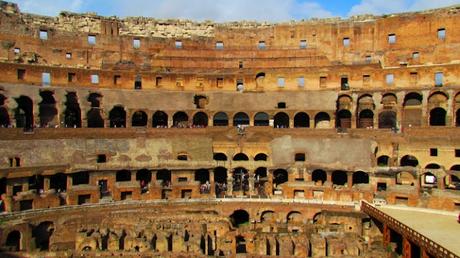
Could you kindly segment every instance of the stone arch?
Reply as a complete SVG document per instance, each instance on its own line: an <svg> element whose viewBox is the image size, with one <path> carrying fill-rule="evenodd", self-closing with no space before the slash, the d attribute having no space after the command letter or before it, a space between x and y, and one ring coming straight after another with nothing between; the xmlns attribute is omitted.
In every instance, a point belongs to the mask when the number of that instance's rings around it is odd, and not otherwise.
<svg viewBox="0 0 460 258"><path fill-rule="evenodd" d="M64 114L64 121L65 127L70 128L79 128L82 126L81 115L81 111L76 92L68 92L66 95L65 109Z"/></svg>
<svg viewBox="0 0 460 258"><path fill-rule="evenodd" d="M415 126L421 126L422 110L422 106L423 96L419 93L415 92L411 92L407 94L406 95L403 104L403 117L402 124L403 128L405 128Z"/></svg>
<svg viewBox="0 0 460 258"><path fill-rule="evenodd" d="M315 128L330 128L330 117L328 113L324 112L320 112L316 114L315 119Z"/></svg>
<svg viewBox="0 0 460 258"><path fill-rule="evenodd" d="M337 99L337 104L336 102L337 107L337 111L344 110L350 110L352 109L352 105L353 101L351 96L347 95L340 95Z"/></svg>
<svg viewBox="0 0 460 258"><path fill-rule="evenodd" d="M434 163L430 163L426 165L425 168L426 169L441 169L441 166L438 164Z"/></svg>
<svg viewBox="0 0 460 258"><path fill-rule="evenodd" d="M48 251L50 246L50 238L54 231L54 226L53 222L47 221L43 221L45 222L42 222L37 226L33 228L32 232L32 236L35 240L35 247L41 251Z"/></svg>
<svg viewBox="0 0 460 258"><path fill-rule="evenodd" d="M286 220L288 224L295 223L302 223L304 219L302 213L298 211L292 211L287 214Z"/></svg>
<svg viewBox="0 0 460 258"><path fill-rule="evenodd" d="M43 127L47 127L52 126L51 124L55 118L58 112L56 106L56 101L54 97L54 92L50 91L41 91L40 94L42 100L39 104L39 112L40 126Z"/></svg>
<svg viewBox="0 0 460 258"><path fill-rule="evenodd" d="M246 113L242 112L239 112L235 114L233 118L233 126L244 125L248 125L250 124L250 120L248 115Z"/></svg>
<svg viewBox="0 0 460 258"><path fill-rule="evenodd" d="M348 181L348 177L346 172L344 171L334 171L331 178L334 185L346 185L347 181Z"/></svg>
<svg viewBox="0 0 460 258"><path fill-rule="evenodd" d="M122 128L126 127L126 112L123 106L119 105L115 105L109 113L110 127L113 128Z"/></svg>
<svg viewBox="0 0 460 258"><path fill-rule="evenodd" d="M213 126L227 126L229 125L228 116L225 112L219 112L215 114L213 118Z"/></svg>
<svg viewBox="0 0 460 258"><path fill-rule="evenodd" d="M372 110L368 109L365 109L358 113L358 128L372 128L374 125L374 121L373 123L374 118L374 114Z"/></svg>
<svg viewBox="0 0 460 258"><path fill-rule="evenodd" d="M21 245L22 236L21 232L17 230L15 230L10 232L9 232L6 238L5 245L8 249L15 252L23 250L22 249L22 243Z"/></svg>
<svg viewBox="0 0 460 258"><path fill-rule="evenodd" d="M246 225L248 225L250 220L250 216L248 212L247 211L243 209L238 209L240 210L235 210L230 216L230 220L233 226L237 228Z"/></svg>
<svg viewBox="0 0 460 258"><path fill-rule="evenodd" d="M294 117L294 127L297 128L309 128L310 126L310 118L308 114L304 112L298 112Z"/></svg>
<svg viewBox="0 0 460 258"><path fill-rule="evenodd" d="M206 113L202 112L197 112L193 117L193 126L198 127L207 127L208 125L208 115Z"/></svg>
<svg viewBox="0 0 460 258"><path fill-rule="evenodd" d="M269 115L267 113L263 112L259 112L255 114L254 119L254 126L269 126Z"/></svg>
<svg viewBox="0 0 460 258"><path fill-rule="evenodd" d="M226 154L224 153L214 153L213 155L213 159L217 161L227 161L228 159Z"/></svg>
<svg viewBox="0 0 460 258"><path fill-rule="evenodd" d="M254 161L267 161L268 157L265 153L259 153L254 157Z"/></svg>
<svg viewBox="0 0 460 258"><path fill-rule="evenodd" d="M263 87L264 85L265 76L266 76L265 72L260 72L258 73L257 74L255 78L256 83L256 87L258 88Z"/></svg>
<svg viewBox="0 0 460 258"><path fill-rule="evenodd" d="M312 181L316 183L317 184L323 185L327 180L327 173L325 171L320 169L317 169L312 172Z"/></svg>
<svg viewBox="0 0 460 258"><path fill-rule="evenodd" d="M260 220L261 222L265 222L272 223L276 221L275 212L271 210L266 210L261 213Z"/></svg>
<svg viewBox="0 0 460 258"><path fill-rule="evenodd" d="M33 103L32 99L26 96L22 95L21 96L15 99L17 103L17 107L15 110L16 127L19 128L32 129L34 125L33 112Z"/></svg>
<svg viewBox="0 0 460 258"><path fill-rule="evenodd" d="M414 156L410 155L406 155L402 157L400 161L400 166L406 166L417 167L419 163L417 158Z"/></svg>
<svg viewBox="0 0 460 258"><path fill-rule="evenodd" d="M232 176L233 178L233 191L243 191L243 193L246 193L249 189L249 180L248 182L249 176L248 171L246 168L242 167L238 167L234 169L233 170Z"/></svg>
<svg viewBox="0 0 460 258"><path fill-rule="evenodd" d="M401 185L414 185L415 181L415 179L414 175L408 172L404 171L396 174L396 184Z"/></svg>
<svg viewBox="0 0 460 258"><path fill-rule="evenodd" d="M183 128L188 127L188 122L189 118L187 114L186 113L182 111L177 111L173 116L173 126L176 127Z"/></svg>
<svg viewBox="0 0 460 258"><path fill-rule="evenodd" d="M217 198L221 198L225 196L227 188L227 177L228 177L227 173L227 169L224 167L218 167L214 168L214 175L215 189L215 193Z"/></svg>
<svg viewBox="0 0 460 258"><path fill-rule="evenodd" d="M282 112L278 112L274 117L274 127L277 128L289 128L289 117L286 113Z"/></svg>
<svg viewBox="0 0 460 258"><path fill-rule="evenodd" d="M426 172L424 173L423 173L420 179L421 179L421 186L424 187L429 187L436 188L437 186L437 176L430 172Z"/></svg>
<svg viewBox="0 0 460 258"><path fill-rule="evenodd" d="M432 126L446 126L446 117L447 113L445 109L440 107L436 107L438 108L433 108L430 112L429 125Z"/></svg>
<svg viewBox="0 0 460 258"><path fill-rule="evenodd" d="M336 115L336 127L339 128L351 128L351 117L352 115L350 111L346 109L341 109L343 110L338 111Z"/></svg>
<svg viewBox="0 0 460 258"><path fill-rule="evenodd" d="M243 153L236 153L238 154L234 155L233 160L236 161L248 161L249 159L247 155Z"/></svg>
<svg viewBox="0 0 460 258"><path fill-rule="evenodd" d="M383 129L384 128L396 128L397 120L397 115L395 111L381 111L379 115L379 128Z"/></svg>
<svg viewBox="0 0 460 258"><path fill-rule="evenodd" d="M381 104L382 104L384 109L392 109L396 107L397 103L397 97L395 94L391 93L385 93L387 94L383 94L382 97Z"/></svg>
<svg viewBox="0 0 460 258"><path fill-rule="evenodd" d="M141 110L137 110L139 111L134 112L132 116L131 123L133 127L146 127L148 123L148 118L147 114L143 111Z"/></svg>
<svg viewBox="0 0 460 258"><path fill-rule="evenodd" d="M361 171L356 171L358 172L354 172L352 178L352 185L361 184L369 184L369 174L365 172Z"/></svg>
<svg viewBox="0 0 460 258"><path fill-rule="evenodd" d="M377 158L377 166L384 167L389 166L389 163L390 157L386 155L382 155Z"/></svg>
<svg viewBox="0 0 460 258"><path fill-rule="evenodd" d="M288 172L284 169L276 169L273 173L273 183L274 183L276 187L285 183L288 182Z"/></svg>
<svg viewBox="0 0 460 258"><path fill-rule="evenodd" d="M153 114L152 119L152 127L155 128L167 128L168 126L168 116L165 112L161 111L157 111Z"/></svg>

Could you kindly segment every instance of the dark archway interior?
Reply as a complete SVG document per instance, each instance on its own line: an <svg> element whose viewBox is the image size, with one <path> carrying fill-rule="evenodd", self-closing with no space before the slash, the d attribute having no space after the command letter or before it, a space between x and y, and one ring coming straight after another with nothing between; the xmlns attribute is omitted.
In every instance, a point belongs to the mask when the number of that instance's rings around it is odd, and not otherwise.
<svg viewBox="0 0 460 258"><path fill-rule="evenodd" d="M267 113L263 112L258 112L254 117L254 126L268 126L269 124L269 115Z"/></svg>
<svg viewBox="0 0 460 258"><path fill-rule="evenodd" d="M318 113L315 117L315 125L321 122L326 121L330 121L330 117L327 113L323 112Z"/></svg>
<svg viewBox="0 0 460 258"><path fill-rule="evenodd" d="M143 127L147 126L148 120L147 122L148 118L146 113L142 111L137 111L133 114L132 119L132 126L135 127Z"/></svg>
<svg viewBox="0 0 460 258"><path fill-rule="evenodd" d="M39 110L40 126L43 127L48 127L49 125L53 120L57 114L56 103L54 96L53 97L54 93L50 91L41 91L40 94L42 100L39 104Z"/></svg>
<svg viewBox="0 0 460 258"><path fill-rule="evenodd" d="M327 178L327 173L325 171L321 170L316 170L312 172L312 181L315 182L321 181L324 185L324 182L326 182Z"/></svg>
<svg viewBox="0 0 460 258"><path fill-rule="evenodd" d="M195 175L194 177L195 181L198 181L202 184L209 183L209 170L205 169L200 169L195 171Z"/></svg>
<svg viewBox="0 0 460 258"><path fill-rule="evenodd" d="M152 174L152 172L150 170L146 169L142 169L136 172L136 181L142 182L140 181L147 183L151 182Z"/></svg>
<svg viewBox="0 0 460 258"><path fill-rule="evenodd" d="M227 157L224 153L214 153L213 158L214 160L221 161L227 161L228 158Z"/></svg>
<svg viewBox="0 0 460 258"><path fill-rule="evenodd" d="M301 112L297 114L296 114L294 118L294 127L301 127L306 128L310 127L310 119L307 113Z"/></svg>
<svg viewBox="0 0 460 258"><path fill-rule="evenodd" d="M380 166L388 166L389 164L389 157L384 155L385 156L382 156L378 157L377 161L377 165Z"/></svg>
<svg viewBox="0 0 460 258"><path fill-rule="evenodd" d="M0 127L4 127L6 128L10 126L10 119L8 111L6 107L4 107L6 98L1 93L0 96Z"/></svg>
<svg viewBox="0 0 460 258"><path fill-rule="evenodd" d="M246 242L244 237L242 236L236 236L235 240L236 242L236 253L247 253L246 246Z"/></svg>
<svg viewBox="0 0 460 258"><path fill-rule="evenodd" d="M132 181L131 180L131 172L127 170L120 170L122 171L117 171L116 176L116 182Z"/></svg>
<svg viewBox="0 0 460 258"><path fill-rule="evenodd" d="M442 108L435 108L430 111L430 126L445 126L446 124L446 111Z"/></svg>
<svg viewBox="0 0 460 258"><path fill-rule="evenodd" d="M336 127L339 128L351 128L351 113L349 110L343 109L339 111L338 110L336 117Z"/></svg>
<svg viewBox="0 0 460 258"><path fill-rule="evenodd" d="M460 110L459 108L456 112L456 127L460 127Z"/></svg>
<svg viewBox="0 0 460 258"><path fill-rule="evenodd" d="M14 251L18 251L20 250L20 246L21 234L19 231L15 230L15 231L10 232L7 236L5 244L8 248L9 250Z"/></svg>
<svg viewBox="0 0 460 258"><path fill-rule="evenodd" d="M101 112L99 108L92 108L88 111L87 115L88 125L89 128L103 128L104 126L104 121L102 117Z"/></svg>
<svg viewBox="0 0 460 258"><path fill-rule="evenodd" d="M231 222L234 227L239 227L241 226L249 223L249 214L247 211L243 210L235 210L230 217Z"/></svg>
<svg viewBox="0 0 460 258"><path fill-rule="evenodd" d="M215 114L213 120L213 125L216 126L227 126L229 125L228 118L227 114L223 112L219 112Z"/></svg>
<svg viewBox="0 0 460 258"><path fill-rule="evenodd" d="M126 112L122 106L116 106L109 112L110 126L112 128L119 128L126 127Z"/></svg>
<svg viewBox="0 0 460 258"><path fill-rule="evenodd" d="M286 113L282 112L278 113L274 116L274 127L277 128L289 128L289 117Z"/></svg>
<svg viewBox="0 0 460 258"><path fill-rule="evenodd" d="M208 116L203 112L199 112L195 114L193 118L193 125L199 127L207 127L208 125Z"/></svg>
<svg viewBox="0 0 460 258"><path fill-rule="evenodd" d="M242 112L238 112L240 113L235 114L233 121L233 126L244 125L249 125L249 117L246 113Z"/></svg>
<svg viewBox="0 0 460 258"><path fill-rule="evenodd" d="M360 111L359 115L358 120L359 118L358 124L358 128L364 128L373 127L373 122L374 114L371 110L367 109Z"/></svg>
<svg viewBox="0 0 460 258"><path fill-rule="evenodd" d="M248 191L249 189L249 183L248 178L249 180L249 175L247 169L240 167L233 169L233 191Z"/></svg>
<svg viewBox="0 0 460 258"><path fill-rule="evenodd" d="M77 172L79 173L72 174L72 179L73 185L89 184L89 173L87 172Z"/></svg>
<svg viewBox="0 0 460 258"><path fill-rule="evenodd" d="M168 126L168 116L165 112L161 111L156 111L158 112L155 112L152 118L152 127L155 128L167 128Z"/></svg>
<svg viewBox="0 0 460 258"><path fill-rule="evenodd" d="M20 96L20 97L15 99L17 103L17 107L15 111L16 127L19 128L32 129L34 124L33 123L33 104L32 100L28 97L24 96Z"/></svg>
<svg viewBox="0 0 460 258"><path fill-rule="evenodd" d="M288 172L286 170L282 169L278 169L273 172L273 183L277 186L282 184L288 181Z"/></svg>
<svg viewBox="0 0 460 258"><path fill-rule="evenodd" d="M185 112L179 111L181 112L176 112L173 116L173 125L176 127L187 127L188 125L188 116Z"/></svg>
<svg viewBox="0 0 460 258"><path fill-rule="evenodd" d="M41 251L47 251L49 250L50 238L54 231L54 227L52 222L42 222L32 230L32 237L35 238L35 242L36 248L40 250Z"/></svg>
<svg viewBox="0 0 460 258"><path fill-rule="evenodd" d="M257 154L254 158L254 161L266 161L268 157L267 155L263 153L261 153Z"/></svg>
<svg viewBox="0 0 460 258"><path fill-rule="evenodd" d="M347 182L347 173L343 171L334 171L332 174L332 183L336 185L345 185Z"/></svg>
<svg viewBox="0 0 460 258"><path fill-rule="evenodd" d="M379 128L395 128L396 126L396 112L392 111L384 111L379 114Z"/></svg>
<svg viewBox="0 0 460 258"><path fill-rule="evenodd" d="M28 181L29 185L29 189L32 190L36 190L38 194L39 191L44 189L44 177L40 175L34 175L28 178L30 179Z"/></svg>
<svg viewBox="0 0 460 258"><path fill-rule="evenodd" d="M352 183L353 185L358 184L369 184L369 176L368 174L364 172L359 171L354 173L353 172Z"/></svg>
<svg viewBox="0 0 460 258"><path fill-rule="evenodd" d="M249 159L247 155L243 153L239 153L235 155L233 159L235 161L248 161Z"/></svg>
<svg viewBox="0 0 460 258"><path fill-rule="evenodd" d="M409 155L405 155L401 160L400 165L403 166L408 166L415 167L419 164L418 159L413 156Z"/></svg>
<svg viewBox="0 0 460 258"><path fill-rule="evenodd" d="M70 128L79 128L82 126L81 117L81 110L78 102L78 98L75 92L69 92L66 96L66 102L65 104L66 108L64 114L65 118L64 119L65 127Z"/></svg>
<svg viewBox="0 0 460 258"><path fill-rule="evenodd" d="M50 178L50 188L56 190L56 192L62 192L67 190L67 175L63 173L59 173L52 175Z"/></svg>
<svg viewBox="0 0 460 258"><path fill-rule="evenodd" d="M160 170L157 172L156 179L157 181L162 180L163 183L166 183L171 181L171 172L172 171L168 170L162 169L164 170Z"/></svg>

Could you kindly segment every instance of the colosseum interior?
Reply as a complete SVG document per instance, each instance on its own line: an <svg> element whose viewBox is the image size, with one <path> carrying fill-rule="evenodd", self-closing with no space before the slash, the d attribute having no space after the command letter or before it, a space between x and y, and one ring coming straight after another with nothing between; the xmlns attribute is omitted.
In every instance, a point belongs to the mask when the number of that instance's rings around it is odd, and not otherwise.
<svg viewBox="0 0 460 258"><path fill-rule="evenodd" d="M208 256L243 257L388 257L402 253L399 245L386 245L383 224L359 209L362 201L459 212L460 205L460 6L417 12L378 16L354 16L347 19L317 19L284 23L231 22L227 23L200 22L133 17L127 18L103 17L93 13L80 14L65 12L54 18L21 12L16 4L0 1L0 190L3 212L0 216L0 257L204 257ZM437 257L432 253L423 253L422 257Z"/></svg>

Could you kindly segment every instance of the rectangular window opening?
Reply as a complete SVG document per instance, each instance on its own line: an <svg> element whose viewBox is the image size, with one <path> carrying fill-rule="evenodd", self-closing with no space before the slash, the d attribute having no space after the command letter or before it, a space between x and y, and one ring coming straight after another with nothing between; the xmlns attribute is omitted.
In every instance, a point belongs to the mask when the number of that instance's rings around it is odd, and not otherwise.
<svg viewBox="0 0 460 258"><path fill-rule="evenodd" d="M96 36L94 35L88 35L88 44L91 45L95 45L96 43Z"/></svg>
<svg viewBox="0 0 460 258"><path fill-rule="evenodd" d="M349 47L350 45L350 38L346 37L347 38L343 38L343 46L345 47Z"/></svg>
<svg viewBox="0 0 460 258"><path fill-rule="evenodd" d="M372 56L370 55L366 55L365 58L365 62L367 63L371 63L372 61Z"/></svg>
<svg viewBox="0 0 460 258"><path fill-rule="evenodd" d="M243 61L239 61L239 69L241 69L245 66L243 66Z"/></svg>
<svg viewBox="0 0 460 258"><path fill-rule="evenodd" d="M394 82L394 74L387 74L386 77L386 84L388 85L392 85Z"/></svg>
<svg viewBox="0 0 460 258"><path fill-rule="evenodd" d="M97 157L97 163L106 163L107 161L107 159L106 154L98 154Z"/></svg>
<svg viewBox="0 0 460 258"><path fill-rule="evenodd" d="M224 43L221 41L217 41L219 42L216 42L215 48L218 50L220 50L224 49Z"/></svg>
<svg viewBox="0 0 460 258"><path fill-rule="evenodd" d="M305 40L300 40L300 41L299 45L300 49L306 49L307 47L307 41Z"/></svg>
<svg viewBox="0 0 460 258"><path fill-rule="evenodd" d="M91 83L94 84L99 84L99 75L95 74L94 74L90 76L91 80Z"/></svg>
<svg viewBox="0 0 460 258"><path fill-rule="evenodd" d="M183 44L182 41L178 40L176 40L175 43L175 48L178 49L182 49L183 48Z"/></svg>
<svg viewBox="0 0 460 258"><path fill-rule="evenodd" d="M142 89L142 77L139 75L137 75L135 79L134 85L134 89L138 90Z"/></svg>
<svg viewBox="0 0 460 258"><path fill-rule="evenodd" d="M284 87L285 85L285 78L283 77L278 77L277 81L278 87Z"/></svg>
<svg viewBox="0 0 460 258"><path fill-rule="evenodd" d="M259 50L263 50L266 49L266 45L265 41L259 41L258 44L258 48Z"/></svg>
<svg viewBox="0 0 460 258"><path fill-rule="evenodd" d="M455 157L460 157L460 149L455 149Z"/></svg>
<svg viewBox="0 0 460 258"><path fill-rule="evenodd" d="M417 60L420 58L420 53L418 52L413 52L412 55L412 59Z"/></svg>
<svg viewBox="0 0 460 258"><path fill-rule="evenodd" d="M349 88L348 77L341 77L341 90L349 90L350 86Z"/></svg>
<svg viewBox="0 0 460 258"><path fill-rule="evenodd" d="M388 43L391 44L395 44L396 42L396 35L394 34L389 34L388 37Z"/></svg>
<svg viewBox="0 0 460 258"><path fill-rule="evenodd" d="M222 88L223 87L224 79L222 78L217 78L217 79L216 83L218 88Z"/></svg>
<svg viewBox="0 0 460 258"><path fill-rule="evenodd" d="M67 52L66 55L66 59L72 59L72 53L71 52Z"/></svg>
<svg viewBox="0 0 460 258"><path fill-rule="evenodd" d="M303 161L301 162L305 161L305 153L296 153L295 156L295 161L298 162Z"/></svg>
<svg viewBox="0 0 460 258"><path fill-rule="evenodd" d="M278 102L277 107L277 108L281 109L285 109L287 105L286 106L286 102Z"/></svg>
<svg viewBox="0 0 460 258"><path fill-rule="evenodd" d="M48 31L46 30L40 30L39 34L39 38L42 40L48 40Z"/></svg>
<svg viewBox="0 0 460 258"><path fill-rule="evenodd" d="M441 40L445 40L446 36L446 29L444 28L439 28L437 32L438 39Z"/></svg>
<svg viewBox="0 0 460 258"><path fill-rule="evenodd" d="M113 81L114 85L119 85L120 84L121 76L120 75L116 75L113 77Z"/></svg>
<svg viewBox="0 0 460 258"><path fill-rule="evenodd" d="M162 77L158 76L157 76L155 80L155 85L156 87L160 87L162 84Z"/></svg>
<svg viewBox="0 0 460 258"><path fill-rule="evenodd" d="M26 71L25 69L18 69L17 72L17 79L20 80L24 80Z"/></svg>
<svg viewBox="0 0 460 258"><path fill-rule="evenodd" d="M42 85L45 86L49 86L51 83L51 74L47 72L43 72L45 73L42 73Z"/></svg>
<svg viewBox="0 0 460 258"><path fill-rule="evenodd" d="M139 49L141 45L141 43L140 39L135 38L134 40L133 38L133 48L135 49Z"/></svg>
<svg viewBox="0 0 460 258"><path fill-rule="evenodd" d="M70 83L75 82L75 80L76 74L74 73L68 73L68 82Z"/></svg>
<svg viewBox="0 0 460 258"><path fill-rule="evenodd" d="M20 54L20 48L14 48L14 50L13 50L15 54Z"/></svg>
<svg viewBox="0 0 460 258"><path fill-rule="evenodd" d="M327 77L325 76L321 76L320 79L320 87L326 87L327 85Z"/></svg>
<svg viewBox="0 0 460 258"><path fill-rule="evenodd" d="M435 156L433 157L438 156L438 149L436 148L430 148L430 156Z"/></svg>
<svg viewBox="0 0 460 258"><path fill-rule="evenodd" d="M435 86L439 87L443 85L443 72L436 72L435 75Z"/></svg>
<svg viewBox="0 0 460 258"><path fill-rule="evenodd" d="M304 87L305 85L305 79L302 75L301 77L298 77L297 80L298 87Z"/></svg>

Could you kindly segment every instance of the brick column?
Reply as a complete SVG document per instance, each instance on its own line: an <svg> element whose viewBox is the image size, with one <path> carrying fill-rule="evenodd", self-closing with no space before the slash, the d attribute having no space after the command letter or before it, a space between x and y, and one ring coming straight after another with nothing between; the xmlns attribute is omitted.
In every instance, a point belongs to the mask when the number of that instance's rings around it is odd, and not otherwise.
<svg viewBox="0 0 460 258"><path fill-rule="evenodd" d="M353 173L349 172L347 174L347 184L348 188L352 189L350 188L352 188L353 178Z"/></svg>
<svg viewBox="0 0 460 258"><path fill-rule="evenodd" d="M411 244L409 240L405 237L403 237L403 241L402 245L403 243L402 257L405 258L410 258L412 257L411 248Z"/></svg>

